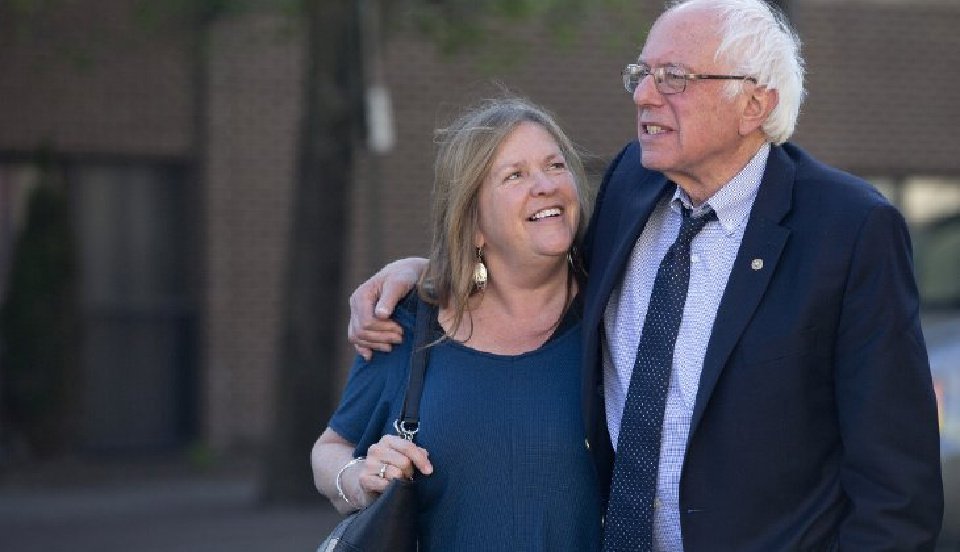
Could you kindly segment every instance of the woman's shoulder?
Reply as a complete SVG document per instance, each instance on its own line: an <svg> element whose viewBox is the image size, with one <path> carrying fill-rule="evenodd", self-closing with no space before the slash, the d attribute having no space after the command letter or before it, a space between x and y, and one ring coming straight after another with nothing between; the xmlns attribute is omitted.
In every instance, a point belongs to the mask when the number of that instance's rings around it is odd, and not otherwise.
<svg viewBox="0 0 960 552"><path fill-rule="evenodd" d="M391 318L403 327L405 331L411 330L415 327L417 314L419 305L422 301L416 288L414 288L399 302L394 310Z"/></svg>

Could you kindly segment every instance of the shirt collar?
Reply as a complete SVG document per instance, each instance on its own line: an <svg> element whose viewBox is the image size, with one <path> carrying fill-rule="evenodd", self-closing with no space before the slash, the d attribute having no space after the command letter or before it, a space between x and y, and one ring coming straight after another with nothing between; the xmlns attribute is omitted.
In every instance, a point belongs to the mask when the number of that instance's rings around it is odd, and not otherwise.
<svg viewBox="0 0 960 552"><path fill-rule="evenodd" d="M760 186L770 150L770 143L765 143L741 171L725 184L711 197L699 207L695 207L687 194L678 185L670 203L670 208L679 213L683 207L691 209L693 216L699 216L709 208L716 212L718 219L726 234L731 235L742 225L746 222Z"/></svg>

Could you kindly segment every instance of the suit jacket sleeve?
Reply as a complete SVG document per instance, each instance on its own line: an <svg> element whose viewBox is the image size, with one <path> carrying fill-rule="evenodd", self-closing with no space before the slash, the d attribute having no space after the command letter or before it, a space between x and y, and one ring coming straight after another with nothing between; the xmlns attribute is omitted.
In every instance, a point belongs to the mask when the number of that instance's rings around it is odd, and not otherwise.
<svg viewBox="0 0 960 552"><path fill-rule="evenodd" d="M841 529L840 548L844 550L932 550L942 523L943 497L935 401L918 312L918 295L913 275L909 235L902 217L891 205L883 203L873 208L861 226L846 284L835 345L836 396L844 453L841 482L853 506Z"/></svg>

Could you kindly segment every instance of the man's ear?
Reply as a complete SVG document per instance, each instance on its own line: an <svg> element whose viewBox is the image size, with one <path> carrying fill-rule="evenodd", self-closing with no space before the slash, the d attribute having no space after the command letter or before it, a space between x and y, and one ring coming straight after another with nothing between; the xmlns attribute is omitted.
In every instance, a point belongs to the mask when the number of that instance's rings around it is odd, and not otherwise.
<svg viewBox="0 0 960 552"><path fill-rule="evenodd" d="M751 134L756 130L762 126L779 102L779 96L777 90L755 85L749 93L742 114L739 131L741 135L745 136Z"/></svg>

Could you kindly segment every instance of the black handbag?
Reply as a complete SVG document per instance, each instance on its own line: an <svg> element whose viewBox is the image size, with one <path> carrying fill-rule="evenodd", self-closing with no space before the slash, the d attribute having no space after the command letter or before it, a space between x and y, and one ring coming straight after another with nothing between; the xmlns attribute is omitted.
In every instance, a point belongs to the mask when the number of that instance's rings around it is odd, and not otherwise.
<svg viewBox="0 0 960 552"><path fill-rule="evenodd" d="M391 481L383 493L369 507L349 515L340 522L318 548L318 552L416 552L418 548L417 539L417 526L418 504L415 481L399 478ZM435 317L436 309L419 299L410 370L404 402L400 417L394 424L399 435L412 442L419 428L419 405L428 353L430 321Z"/></svg>

